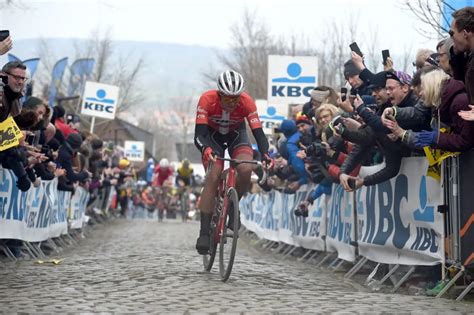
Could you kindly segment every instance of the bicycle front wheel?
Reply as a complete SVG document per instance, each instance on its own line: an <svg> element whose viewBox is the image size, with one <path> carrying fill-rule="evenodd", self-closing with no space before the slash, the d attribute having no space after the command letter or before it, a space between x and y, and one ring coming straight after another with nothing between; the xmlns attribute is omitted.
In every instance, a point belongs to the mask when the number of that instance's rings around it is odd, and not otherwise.
<svg viewBox="0 0 474 315"><path fill-rule="evenodd" d="M219 268L222 281L227 281L231 273L236 252L237 246L239 223L239 208L238 195L235 189L231 187L227 191L226 197L227 199L227 216L224 227L223 232L220 239L219 250ZM232 231L228 228L229 218L230 215L233 215L234 220L232 226Z"/></svg>
<svg viewBox="0 0 474 315"><path fill-rule="evenodd" d="M212 268L215 258L217 250L217 244L215 244L214 240L214 236L216 228L215 221L215 217L214 215L211 221L211 228L210 235L211 241L209 253L205 255L203 255L203 263L205 271L210 271Z"/></svg>

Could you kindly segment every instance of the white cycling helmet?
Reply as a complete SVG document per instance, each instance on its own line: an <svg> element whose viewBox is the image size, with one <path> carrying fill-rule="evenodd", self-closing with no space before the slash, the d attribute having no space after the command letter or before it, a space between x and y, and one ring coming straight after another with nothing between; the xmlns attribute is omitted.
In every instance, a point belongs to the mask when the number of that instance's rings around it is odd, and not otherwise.
<svg viewBox="0 0 474 315"><path fill-rule="evenodd" d="M159 164L160 168L168 168L170 164L169 163L168 159L164 158L160 160Z"/></svg>
<svg viewBox="0 0 474 315"><path fill-rule="evenodd" d="M218 90L220 94L227 96L237 96L241 95L244 89L244 80L241 74L233 70L228 70L223 72L218 76L217 83Z"/></svg>

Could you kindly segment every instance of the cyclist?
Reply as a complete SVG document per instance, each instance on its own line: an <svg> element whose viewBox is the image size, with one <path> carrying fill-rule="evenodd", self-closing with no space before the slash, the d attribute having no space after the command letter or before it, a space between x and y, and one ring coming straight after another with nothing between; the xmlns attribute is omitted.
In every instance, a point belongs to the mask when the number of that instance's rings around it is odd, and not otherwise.
<svg viewBox="0 0 474 315"><path fill-rule="evenodd" d="M223 157L226 148L232 158L244 160L252 160L253 152L246 130L245 119L249 124L256 141L263 160L267 165L272 161L268 154L268 142L263 130L257 111L256 105L252 98L244 91L244 80L241 74L232 70L227 70L219 75L217 79L217 90L210 90L201 95L197 108L195 134L195 144L202 154L203 165L207 171L210 160L214 163L207 175L201 197L199 208L201 212L201 222L200 235L195 246L201 256L207 254L210 246L210 220L214 209L218 183L223 167L223 161L217 160L216 156ZM252 169L252 164L239 164L237 168L237 175L236 188L240 198L249 188ZM234 219L231 215L229 225L231 227Z"/></svg>
<svg viewBox="0 0 474 315"><path fill-rule="evenodd" d="M180 180L184 183L184 186L191 186L193 182L193 175L194 171L188 159L184 159L179 166L177 170L177 175L175 180L176 186L180 187L179 186L179 184L178 184Z"/></svg>
<svg viewBox="0 0 474 315"><path fill-rule="evenodd" d="M173 175L173 169L170 164L167 158L162 158L159 163L160 164L155 167L153 178L153 186L162 187L165 181Z"/></svg>

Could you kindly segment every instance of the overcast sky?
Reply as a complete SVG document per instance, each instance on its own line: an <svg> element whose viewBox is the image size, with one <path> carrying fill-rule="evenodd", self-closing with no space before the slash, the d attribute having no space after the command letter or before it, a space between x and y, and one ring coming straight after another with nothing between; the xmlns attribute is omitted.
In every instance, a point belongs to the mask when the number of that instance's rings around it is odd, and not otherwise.
<svg viewBox="0 0 474 315"><path fill-rule="evenodd" d="M321 32L328 22L334 19L340 24L351 15L358 17L360 33L365 34L378 30L381 49L388 48L395 52L409 46L414 50L420 47L433 47L436 41L428 41L420 36L414 29L418 23L409 11L403 10L403 0L237 0L228 1L218 0L162 0L158 1L134 0L79 0L64 1L54 0L36 1L18 0L21 4L12 10L0 10L0 29L10 29L14 38L21 39L43 37L74 37L87 38L93 30L99 27L102 31L110 27L114 39L121 40L154 41L189 44L208 45L224 48L229 44L229 27L237 21L245 8L257 9L258 14L267 24L274 35L304 34L319 43L321 36L332 36ZM357 40L363 49L364 39L362 35Z"/></svg>

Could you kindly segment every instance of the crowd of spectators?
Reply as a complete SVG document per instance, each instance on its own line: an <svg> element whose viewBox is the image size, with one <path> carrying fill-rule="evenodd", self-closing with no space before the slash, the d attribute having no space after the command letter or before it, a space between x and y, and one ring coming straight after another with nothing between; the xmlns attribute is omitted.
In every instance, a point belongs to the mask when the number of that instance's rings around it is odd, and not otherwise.
<svg viewBox="0 0 474 315"><path fill-rule="evenodd" d="M290 119L284 120L276 131L278 138L272 152L276 165L266 183L261 187L265 190L279 189L287 193L295 193L302 184L312 183L319 184L295 212L296 215L308 216L307 206L324 194L331 194L332 183L340 183L346 191L354 191L363 186L373 185L386 181L398 174L403 157L424 155L424 147L452 152L463 152L474 148L474 65L472 54L474 47L474 7L466 7L454 12L449 37L440 41L436 47L419 50L414 63L417 71L412 75L399 70L389 56L384 62L384 71L375 74L366 67L363 56L354 51L350 52L352 57L344 64L344 75L348 84L338 93L334 87L318 86L311 92L311 99ZM379 164L384 161L385 165L377 172L363 178L358 175L360 167Z"/></svg>
<svg viewBox="0 0 474 315"><path fill-rule="evenodd" d="M58 191L74 191L80 186L91 193L90 204L98 198L105 188L114 186L119 199L127 194L128 184L135 177L135 173L130 162L123 157L123 152L111 142L105 142L97 135L91 133L81 127L81 117L73 112L66 112L66 108L58 104L53 107L49 106L47 101L38 97L32 96L27 94L28 74L27 68L21 61L12 61L5 64L0 70L0 123L1 127L0 150L0 163L3 169L10 169L14 174L16 178L15 186L21 191L26 192L32 187L38 187L42 180L49 180L58 179ZM7 53L12 47L12 37L8 37L0 42L0 55ZM124 216L127 207L123 206L121 210Z"/></svg>

